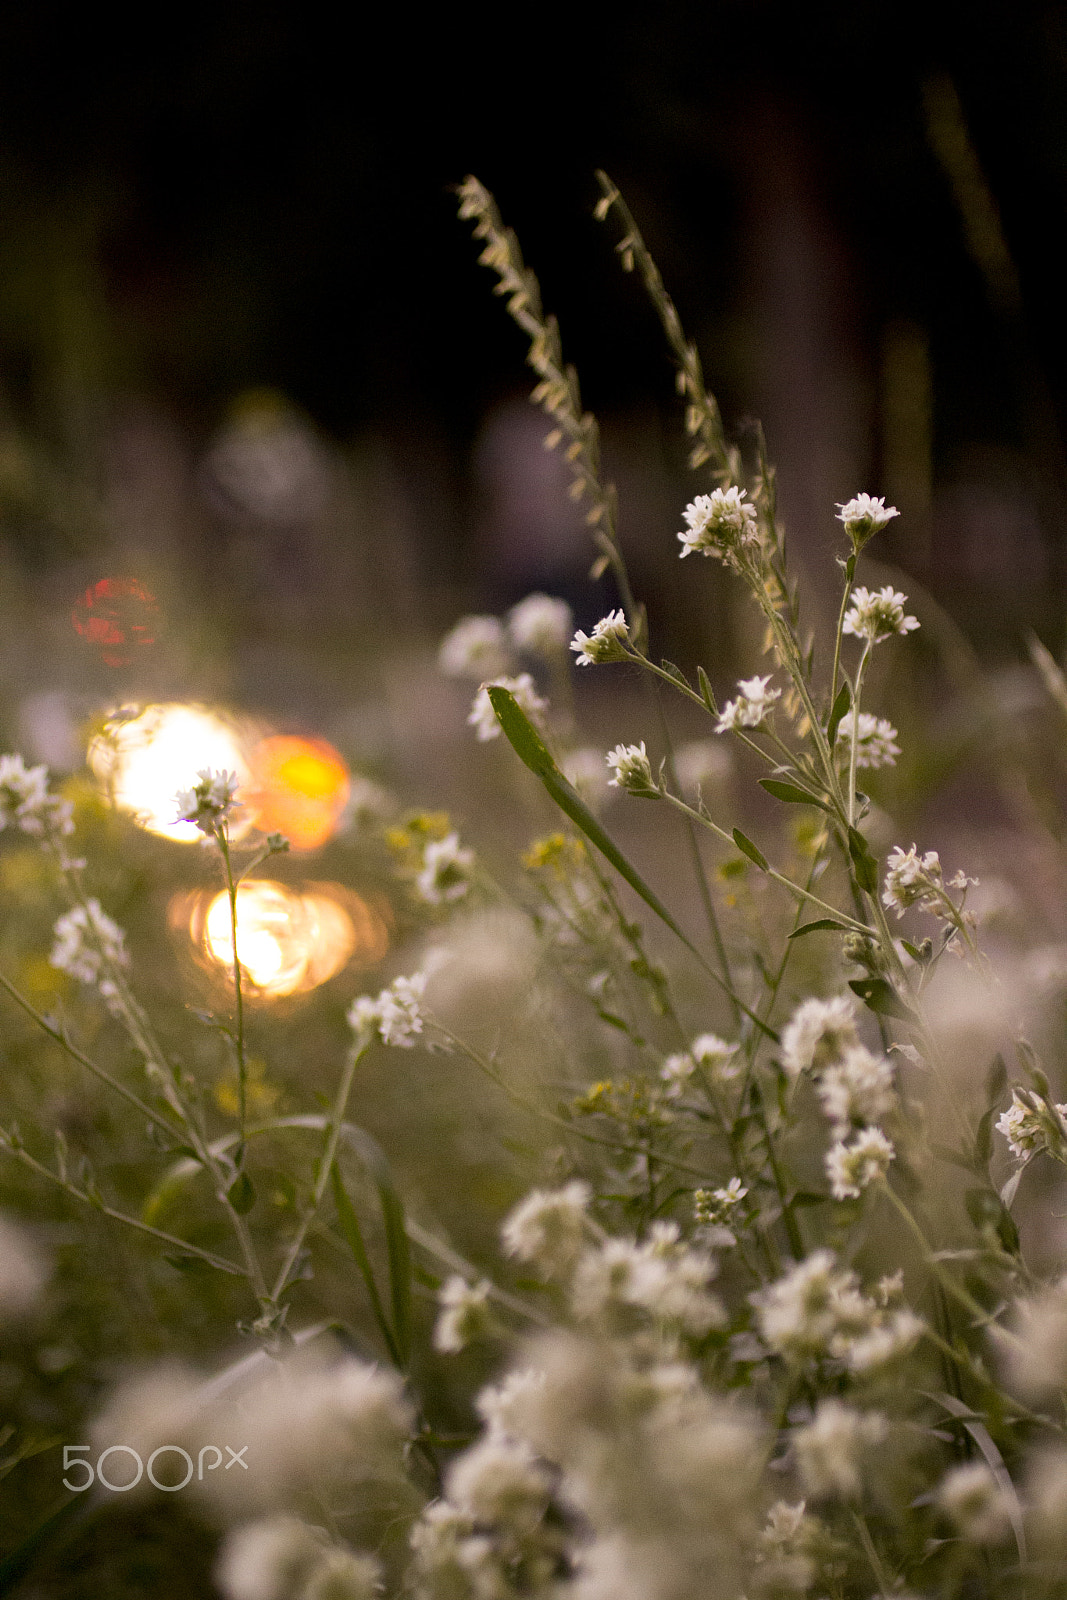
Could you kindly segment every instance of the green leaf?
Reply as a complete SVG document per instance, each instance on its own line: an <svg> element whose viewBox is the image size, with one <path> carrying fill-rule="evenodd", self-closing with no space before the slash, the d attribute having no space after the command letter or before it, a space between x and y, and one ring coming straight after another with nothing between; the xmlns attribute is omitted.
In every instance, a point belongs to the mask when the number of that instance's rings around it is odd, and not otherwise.
<svg viewBox="0 0 1067 1600"><path fill-rule="evenodd" d="M228 1191L228 1198L235 1212L239 1215L245 1215L252 1209L256 1198L256 1193L251 1180L246 1172L241 1172Z"/></svg>
<svg viewBox="0 0 1067 1600"><path fill-rule="evenodd" d="M377 1284L355 1210L344 1186L336 1162L331 1166L330 1181L339 1222L367 1289L374 1318L391 1357L396 1365L400 1365L399 1354L393 1332L386 1316Z"/></svg>
<svg viewBox="0 0 1067 1600"><path fill-rule="evenodd" d="M412 1266L403 1203L391 1183L378 1183L379 1198L383 1215L390 1280L390 1293L394 1328L400 1367L406 1369L410 1359L412 1343Z"/></svg>
<svg viewBox="0 0 1067 1600"><path fill-rule="evenodd" d="M789 939L795 939L817 931L831 930L845 932L851 931L847 925L830 918L820 918L802 925L796 929L789 935Z"/></svg>
<svg viewBox="0 0 1067 1600"><path fill-rule="evenodd" d="M703 667L697 666L697 675L701 695L707 708L712 715L718 716L718 708L710 682Z"/></svg>
<svg viewBox="0 0 1067 1600"><path fill-rule="evenodd" d="M849 684L845 681L836 695L827 725L827 738L831 751L835 745L840 724L849 709L851 702L851 692Z"/></svg>
<svg viewBox="0 0 1067 1600"><path fill-rule="evenodd" d="M848 839L849 853L854 865L856 878L859 887L869 893L876 893L878 884L878 865L863 836L856 828L850 827L848 831Z"/></svg>
<svg viewBox="0 0 1067 1600"><path fill-rule="evenodd" d="M686 690L692 693L691 686L679 667L665 658L660 663L661 667L672 679Z"/></svg>
<svg viewBox="0 0 1067 1600"><path fill-rule="evenodd" d="M489 685L487 692L503 732L522 761L541 781L551 797L563 812L613 866L630 886L698 960L704 969L764 1034L777 1041L777 1033L734 995L728 984L707 962L659 899L618 848L577 792L558 768L543 741L510 692L500 685Z"/></svg>
<svg viewBox="0 0 1067 1600"><path fill-rule="evenodd" d="M773 779L759 779L759 784L772 796L786 803L814 805L826 811L830 809L824 801L795 784Z"/></svg>
<svg viewBox="0 0 1067 1600"><path fill-rule="evenodd" d="M992 1135L992 1122L997 1109L994 1105L984 1112L978 1123L975 1139L975 1153L976 1165L980 1168L986 1167L991 1157L993 1144Z"/></svg>
<svg viewBox="0 0 1067 1600"><path fill-rule="evenodd" d="M766 872L768 868L768 863L765 858L755 845L738 827L732 829L732 836L738 849L762 871Z"/></svg>
<svg viewBox="0 0 1067 1600"><path fill-rule="evenodd" d="M986 1078L985 1088L987 1101L990 1105L994 1105L1001 1097L1006 1087L1007 1077L1006 1067L1002 1056L998 1053L993 1060Z"/></svg>
<svg viewBox="0 0 1067 1600"><path fill-rule="evenodd" d="M213 1263L198 1255L168 1254L163 1258L177 1270L189 1274L203 1274L221 1269L215 1267Z"/></svg>
<svg viewBox="0 0 1067 1600"><path fill-rule="evenodd" d="M900 999L892 987L884 978L869 978L850 980L849 986L875 1014L887 1015L914 1022L914 1013Z"/></svg>

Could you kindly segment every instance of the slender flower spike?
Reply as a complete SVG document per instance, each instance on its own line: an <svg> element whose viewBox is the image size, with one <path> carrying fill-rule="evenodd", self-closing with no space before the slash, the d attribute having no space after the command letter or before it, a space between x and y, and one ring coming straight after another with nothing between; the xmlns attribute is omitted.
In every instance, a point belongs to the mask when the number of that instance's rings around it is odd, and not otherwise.
<svg viewBox="0 0 1067 1600"><path fill-rule="evenodd" d="M885 719L881 719L860 711L856 733L856 766L863 768L876 768L895 765L896 759L902 752L895 742L898 737L897 730ZM847 754L852 738L855 713L851 712L842 720L840 732L841 736L837 749L842 756Z"/></svg>
<svg viewBox="0 0 1067 1600"><path fill-rule="evenodd" d="M606 756L606 760L614 775L609 781L609 785L624 789L633 796L654 797L658 795L644 741L639 745L618 745Z"/></svg>
<svg viewBox="0 0 1067 1600"><path fill-rule="evenodd" d="M846 532L857 553L874 534L881 531L900 512L894 507L886 507L883 498L861 493L845 504L838 504L838 518L843 524Z"/></svg>
<svg viewBox="0 0 1067 1600"><path fill-rule="evenodd" d="M726 703L720 715L715 731L721 733L741 727L755 728L760 726L773 708L773 704L781 696L781 690L769 688L770 674L738 682L739 694L737 698Z"/></svg>
<svg viewBox="0 0 1067 1600"><path fill-rule="evenodd" d="M710 495L700 495L687 506L683 514L687 527L677 535L682 545L682 558L697 551L717 557L729 565L736 565L745 546L759 545L756 508L746 502L746 491L732 486L727 489L716 488Z"/></svg>
<svg viewBox="0 0 1067 1600"><path fill-rule="evenodd" d="M920 624L915 617L906 615L903 609L908 597L887 585L878 591L870 591L864 587L858 587L853 591L852 602L844 618L843 631L865 640L872 644L893 634L903 635L918 628Z"/></svg>
<svg viewBox="0 0 1067 1600"><path fill-rule="evenodd" d="M626 645L630 636L623 611L618 608L596 623L591 636L577 630L569 648L577 654L577 666L626 660Z"/></svg>

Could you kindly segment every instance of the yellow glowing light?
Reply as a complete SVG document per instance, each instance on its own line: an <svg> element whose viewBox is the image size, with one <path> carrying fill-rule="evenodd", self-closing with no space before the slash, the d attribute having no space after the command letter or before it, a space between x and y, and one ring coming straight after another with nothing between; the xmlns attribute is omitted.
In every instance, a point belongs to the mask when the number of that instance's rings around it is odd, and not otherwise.
<svg viewBox="0 0 1067 1600"><path fill-rule="evenodd" d="M342 757L326 740L276 734L261 740L251 756L252 776L247 800L257 828L264 833L283 832L295 850L313 850L326 843L335 831L350 795L350 774Z"/></svg>
<svg viewBox="0 0 1067 1600"><path fill-rule="evenodd" d="M90 747L87 760L95 775L107 786L117 806L132 813L135 821L149 832L186 843L201 838L194 824L176 821L175 793L192 786L200 769L235 771L242 786L248 782L248 766L239 732L221 716L203 707L176 703L151 704L132 719L113 719ZM249 825L244 813L237 813L235 836Z"/></svg>
<svg viewBox="0 0 1067 1600"><path fill-rule="evenodd" d="M243 975L261 997L270 998L305 992L327 981L352 960L365 967L381 960L388 948L389 934L381 914L352 892L334 884L311 884L302 894L274 881L249 879L238 886L236 900L238 957ZM227 971L233 966L233 944L229 899L224 892L212 898L205 911L201 900L194 901L188 924L191 935L211 961ZM190 902L183 897L176 905L176 918L187 916Z"/></svg>

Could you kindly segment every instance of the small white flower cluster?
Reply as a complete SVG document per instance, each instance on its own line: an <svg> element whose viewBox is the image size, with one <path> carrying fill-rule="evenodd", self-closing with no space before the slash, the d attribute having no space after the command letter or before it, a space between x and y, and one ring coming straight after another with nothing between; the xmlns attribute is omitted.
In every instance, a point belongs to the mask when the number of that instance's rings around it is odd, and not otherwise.
<svg viewBox="0 0 1067 1600"><path fill-rule="evenodd" d="M347 1011L347 1020L359 1039L377 1034L384 1044L397 1048L413 1048L419 1035L423 1033L425 1020L419 1006L427 981L427 974L421 972L408 976L398 977L374 999L368 996L358 996Z"/></svg>
<svg viewBox="0 0 1067 1600"><path fill-rule="evenodd" d="M883 1177L895 1154L893 1144L874 1123L892 1112L895 1105L892 1069L887 1059L873 1054L857 1038L854 1006L848 997L840 996L827 1000L809 999L800 1004L782 1033L780 1061L783 1068L793 1082L804 1072L811 1075L835 1138L824 1163L834 1199L858 1198L862 1190Z"/></svg>
<svg viewBox="0 0 1067 1600"><path fill-rule="evenodd" d="M735 1229L739 1221L739 1209L750 1192L737 1176L731 1178L726 1186L713 1189L697 1189L693 1194L694 1217L699 1237L712 1246L729 1248L738 1242Z"/></svg>
<svg viewBox="0 0 1067 1600"><path fill-rule="evenodd" d="M49 792L49 770L43 765L27 768L21 754L12 753L0 756L0 832L11 825L32 836L58 838L69 836L73 831L72 803Z"/></svg>
<svg viewBox="0 0 1067 1600"><path fill-rule="evenodd" d="M932 850L920 856L914 844L907 852L901 847L894 847L888 859L882 897L883 904L896 912L899 920L909 908L916 907L948 921L955 921L961 913L962 901L957 906L948 898L947 889L952 888L966 892L967 888L977 884L977 879L969 878L960 870L945 884L938 853Z"/></svg>
<svg viewBox="0 0 1067 1600"><path fill-rule="evenodd" d="M1033 1091L1013 1087L1012 1105L997 1120L995 1127L1007 1140L1013 1155L1020 1159L1026 1159L1035 1154L1046 1151L1062 1162L1067 1163L1067 1105L1050 1103Z"/></svg>
<svg viewBox="0 0 1067 1600"><path fill-rule="evenodd" d="M474 699L466 722L474 728L478 742L487 742L499 737L500 727L488 693L488 687L502 687L512 694L519 707L531 721L537 723L548 707L548 702L538 693L532 676L526 671L513 677L499 676L482 685Z"/></svg>
<svg viewBox="0 0 1067 1600"><path fill-rule="evenodd" d="M624 612L617 608L595 624L592 634L588 635L580 630L576 632L569 648L576 653L578 666L620 661L626 659L629 631Z"/></svg>
<svg viewBox="0 0 1067 1600"><path fill-rule="evenodd" d="M438 1292L438 1300L441 1310L434 1327L433 1346L442 1353L457 1353L474 1341L484 1337L492 1330L492 1315L489 1301L492 1285L485 1279L472 1286L460 1274L453 1274L445 1281Z"/></svg>
<svg viewBox="0 0 1067 1600"><path fill-rule="evenodd" d="M802 1593L813 1586L820 1560L831 1552L830 1532L823 1522L807 1513L805 1501L792 1505L780 1500L769 1508L765 1525L756 1541L756 1558L761 1584L773 1592Z"/></svg>
<svg viewBox="0 0 1067 1600"><path fill-rule="evenodd" d="M86 985L95 987L109 1005L115 1001L118 992L113 977L106 976L108 968L129 966L124 930L103 911L96 898L88 898L85 903L60 916L53 927L53 946L49 956L49 964Z"/></svg>
<svg viewBox="0 0 1067 1600"><path fill-rule="evenodd" d="M904 635L919 628L917 618L905 614L903 609L908 598L888 585L877 591L871 591L861 586L855 589L843 623L843 631L866 641L871 645L894 634Z"/></svg>
<svg viewBox="0 0 1067 1600"><path fill-rule="evenodd" d="M735 699L725 703L714 731L719 734L742 727L753 728L761 726L773 708L774 702L780 698L782 690L769 688L770 674L738 682L739 696Z"/></svg>
<svg viewBox="0 0 1067 1600"><path fill-rule="evenodd" d="M634 795L641 797L654 797L658 793L644 741L639 745L618 745L605 757L607 764L613 773L608 786L621 788Z"/></svg>
<svg viewBox="0 0 1067 1600"><path fill-rule="evenodd" d="M470 875L474 862L474 852L469 848L461 847L457 832L451 832L442 839L428 841L423 852L422 867L415 880L416 892L422 901L435 906L454 903L466 896L470 885Z"/></svg>
<svg viewBox="0 0 1067 1600"><path fill-rule="evenodd" d="M283 1513L232 1529L221 1546L214 1576L226 1600L373 1600L380 1591L381 1570L376 1560L329 1544L323 1533L289 1514Z"/></svg>
<svg viewBox="0 0 1067 1600"><path fill-rule="evenodd" d="M176 821L192 822L206 838L213 838L241 806L235 798L240 783L236 773L220 770L202 769L197 774L197 781L191 788L178 791L174 799L179 811Z"/></svg>
<svg viewBox="0 0 1067 1600"><path fill-rule="evenodd" d="M478 681L492 680L513 670L516 664L516 652L524 652L550 659L559 657L566 648L573 629L573 615L566 601L540 593L529 594L512 609L504 621L493 615L472 615L460 619L445 637L439 647L438 664L443 674L449 677Z"/></svg>
<svg viewBox="0 0 1067 1600"><path fill-rule="evenodd" d="M507 1254L537 1266L546 1276L563 1276L572 1269L580 1254L590 1231L588 1208L592 1197L589 1185L579 1180L573 1180L556 1191L534 1190L513 1209L502 1225L501 1238Z"/></svg>
<svg viewBox="0 0 1067 1600"><path fill-rule="evenodd" d="M924 1323L906 1307L894 1304L896 1285L882 1284L876 1300L862 1293L855 1272L838 1268L833 1251L820 1248L782 1277L753 1296L761 1337L772 1351L794 1362L830 1358L842 1361L853 1374L869 1372L910 1351L924 1330Z"/></svg>
<svg viewBox="0 0 1067 1600"><path fill-rule="evenodd" d="M950 1520L959 1536L969 1543L983 1546L999 1544L1011 1535L1013 1500L1011 1491L1000 1483L984 1461L972 1461L950 1469L938 1486L934 1499L936 1506Z"/></svg>
<svg viewBox="0 0 1067 1600"><path fill-rule="evenodd" d="M866 493L860 493L844 504L838 502L838 517L857 552L875 534L881 531L900 512L894 507L886 507L884 497L874 497Z"/></svg>
<svg viewBox="0 0 1067 1600"><path fill-rule="evenodd" d="M726 1320L721 1302L708 1290L718 1267L711 1255L682 1243L677 1223L665 1220L653 1223L646 1240L639 1242L610 1237L583 1253L577 1262L571 1294L571 1307L577 1319L613 1326L629 1311L638 1311L661 1325L698 1338Z"/></svg>
<svg viewBox="0 0 1067 1600"><path fill-rule="evenodd" d="M858 1410L832 1398L819 1401L811 1422L795 1431L792 1441L798 1472L806 1490L815 1497L856 1500L862 1492L866 1465L874 1452L884 1445L889 1436L888 1419L880 1412Z"/></svg>
<svg viewBox="0 0 1067 1600"><path fill-rule="evenodd" d="M675 1053L666 1057L660 1069L660 1077L667 1085L667 1097L674 1100L682 1093L699 1066L715 1082L724 1082L738 1075L740 1068L733 1060L739 1048L738 1043L730 1043L709 1032L694 1039L688 1051Z"/></svg>
<svg viewBox="0 0 1067 1600"><path fill-rule="evenodd" d="M1042 1400L1057 1395L1067 1387L1067 1280L1060 1280L1031 1295L1016 1299L1012 1317L1013 1337L1001 1340L1000 1354L1010 1391L1032 1399Z"/></svg>
<svg viewBox="0 0 1067 1600"><path fill-rule="evenodd" d="M863 712L859 713L857 724L854 710L841 721L838 748L839 755L847 756L856 726L856 767L872 769L895 765L896 759L901 753L901 749L895 742L898 737L897 731L888 721Z"/></svg>
<svg viewBox="0 0 1067 1600"><path fill-rule="evenodd" d="M759 544L756 507L747 502L746 490L732 486L726 489L717 488L711 494L697 496L685 509L683 514L686 528L677 535L682 545L682 559L695 551L714 556L735 568L739 565L745 548Z"/></svg>

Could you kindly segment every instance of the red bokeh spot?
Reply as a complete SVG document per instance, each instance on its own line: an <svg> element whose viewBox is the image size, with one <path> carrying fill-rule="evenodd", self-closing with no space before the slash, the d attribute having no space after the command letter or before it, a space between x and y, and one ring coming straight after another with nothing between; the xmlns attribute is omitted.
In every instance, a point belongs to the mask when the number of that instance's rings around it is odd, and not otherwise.
<svg viewBox="0 0 1067 1600"><path fill-rule="evenodd" d="M72 622L77 633L99 652L101 660L109 666L127 666L141 650L155 643L160 624L161 608L155 596L137 579L106 577L90 586L78 599L72 610Z"/></svg>

